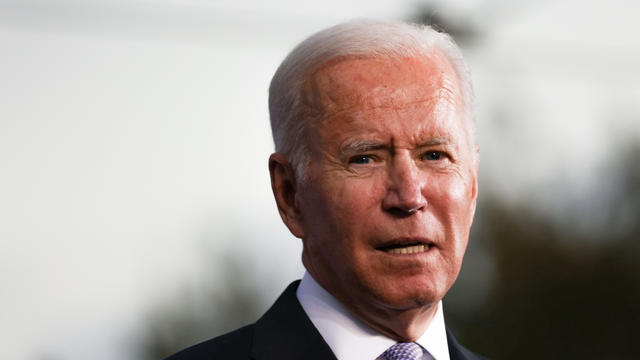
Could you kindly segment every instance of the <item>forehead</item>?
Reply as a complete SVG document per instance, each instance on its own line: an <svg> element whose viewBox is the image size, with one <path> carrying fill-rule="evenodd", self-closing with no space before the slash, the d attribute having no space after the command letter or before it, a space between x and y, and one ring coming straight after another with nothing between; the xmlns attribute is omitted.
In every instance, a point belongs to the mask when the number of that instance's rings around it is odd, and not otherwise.
<svg viewBox="0 0 640 360"><path fill-rule="evenodd" d="M325 118L348 110L384 108L401 108L416 103L448 103L456 108L461 108L462 100L456 73L450 61L439 51L434 49L429 55L418 58L366 58L344 59L331 62L318 70L310 76L303 89L303 102L316 116Z"/></svg>
<svg viewBox="0 0 640 360"><path fill-rule="evenodd" d="M464 119L461 93L456 72L447 57L435 50L431 55L419 58L369 58L343 59L324 66L312 75L306 84L304 100L309 111L311 128L321 143L338 145L343 142L364 139L395 143L401 146L420 143L433 137L447 137L458 143L467 138L466 123Z"/></svg>

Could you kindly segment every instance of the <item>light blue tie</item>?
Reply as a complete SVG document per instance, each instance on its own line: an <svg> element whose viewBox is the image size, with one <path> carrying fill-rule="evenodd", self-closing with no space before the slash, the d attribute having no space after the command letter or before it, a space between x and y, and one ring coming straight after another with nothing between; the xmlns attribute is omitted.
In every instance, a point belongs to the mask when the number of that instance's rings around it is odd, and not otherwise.
<svg viewBox="0 0 640 360"><path fill-rule="evenodd" d="M422 358L423 352L422 348L414 342L399 342L392 346L388 349L382 355L382 359L387 360L419 360Z"/></svg>

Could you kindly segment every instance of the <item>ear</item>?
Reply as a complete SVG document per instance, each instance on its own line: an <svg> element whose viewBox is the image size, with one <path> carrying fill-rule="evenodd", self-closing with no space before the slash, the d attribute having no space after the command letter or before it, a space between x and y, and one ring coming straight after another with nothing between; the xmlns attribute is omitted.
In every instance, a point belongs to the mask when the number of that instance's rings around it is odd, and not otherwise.
<svg viewBox="0 0 640 360"><path fill-rule="evenodd" d="M472 206L471 217L470 221L472 222L473 220L476 208L478 192L478 182L479 160L479 146L476 144L474 147L473 159L472 170L473 177L472 182L471 197L472 195Z"/></svg>
<svg viewBox="0 0 640 360"><path fill-rule="evenodd" d="M302 217L296 199L296 194L297 186L295 172L291 164L284 154L274 153L269 157L269 169L272 189L276 202L279 213L283 221L293 235L299 238L303 238L305 234L303 224Z"/></svg>
<svg viewBox="0 0 640 360"><path fill-rule="evenodd" d="M480 152L479 145L476 144L474 147L474 165L473 163L474 169L475 178L474 181L474 198L477 198L478 180L479 170Z"/></svg>

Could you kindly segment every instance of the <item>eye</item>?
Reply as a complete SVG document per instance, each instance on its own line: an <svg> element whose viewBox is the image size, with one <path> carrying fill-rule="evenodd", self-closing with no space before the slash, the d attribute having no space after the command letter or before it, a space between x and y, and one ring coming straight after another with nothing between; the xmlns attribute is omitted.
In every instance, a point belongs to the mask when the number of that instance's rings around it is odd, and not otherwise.
<svg viewBox="0 0 640 360"><path fill-rule="evenodd" d="M371 156L369 155L360 155L352 157L349 159L349 163L356 164L368 164L372 162L373 160Z"/></svg>
<svg viewBox="0 0 640 360"><path fill-rule="evenodd" d="M429 151L424 154L423 157L425 160L434 161L440 160L445 156L442 152L436 151Z"/></svg>

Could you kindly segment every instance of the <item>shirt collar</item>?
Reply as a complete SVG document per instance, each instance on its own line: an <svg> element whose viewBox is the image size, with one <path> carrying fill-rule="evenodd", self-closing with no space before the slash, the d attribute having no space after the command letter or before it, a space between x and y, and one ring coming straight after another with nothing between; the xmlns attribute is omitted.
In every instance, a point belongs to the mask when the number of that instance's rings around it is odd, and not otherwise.
<svg viewBox="0 0 640 360"><path fill-rule="evenodd" d="M350 360L375 359L397 342L381 334L353 315L349 310L317 283L309 273L306 271L297 290L297 297L303 309L332 351L338 360ZM449 356L441 302L434 317L426 331L416 342L429 351L436 360L449 360Z"/></svg>
<svg viewBox="0 0 640 360"><path fill-rule="evenodd" d="M437 306L436 313L430 324L424 333L416 342L421 345L425 350L426 348L435 360L450 360L449 356L449 352L443 310L442 302L440 301Z"/></svg>

